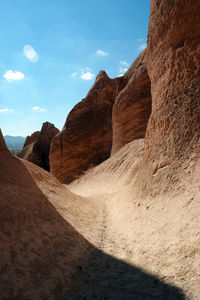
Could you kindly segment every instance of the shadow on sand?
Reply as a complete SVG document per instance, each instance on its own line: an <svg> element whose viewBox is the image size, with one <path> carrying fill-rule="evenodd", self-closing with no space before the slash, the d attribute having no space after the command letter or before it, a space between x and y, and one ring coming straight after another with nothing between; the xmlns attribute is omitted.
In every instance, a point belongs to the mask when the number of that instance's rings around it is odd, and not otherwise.
<svg viewBox="0 0 200 300"><path fill-rule="evenodd" d="M0 262L0 299L35 299L63 299L67 300L74 299L106 299L120 300L124 299L147 300L182 300L186 299L181 290L162 281L156 277L135 266L130 265L114 258L97 249L75 230L57 211L38 187L24 164L14 157L7 159L0 157L0 247L1 251ZM18 171L13 173L13 169Z"/></svg>

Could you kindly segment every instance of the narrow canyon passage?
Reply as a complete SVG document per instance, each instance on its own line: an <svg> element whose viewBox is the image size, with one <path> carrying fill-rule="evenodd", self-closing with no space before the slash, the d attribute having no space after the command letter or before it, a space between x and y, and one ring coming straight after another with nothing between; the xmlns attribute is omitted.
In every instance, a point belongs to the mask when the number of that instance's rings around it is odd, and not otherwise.
<svg viewBox="0 0 200 300"><path fill-rule="evenodd" d="M133 224L133 220L132 216L134 215L135 205L138 205L138 200L134 200L131 178L132 179L136 173L143 149L143 140L142 139L133 142L127 145L115 155L98 166L90 170L84 175L66 187L73 193L84 198L90 199L98 208L98 217L95 223L97 225L92 229L97 232L95 233L96 240L89 240L93 243L100 249L111 255L113 255L121 259L125 258L128 254L127 243L123 242L129 237ZM130 165L130 156L134 156L134 163Z"/></svg>
<svg viewBox="0 0 200 300"><path fill-rule="evenodd" d="M151 239L152 235L158 230L154 228L147 228L151 225L156 225L151 221L152 216L148 219L146 225L140 217L145 218L145 214L148 214L148 208L145 207L145 211L137 209L141 206L134 193L132 184L129 180L129 176L136 172L138 164L140 160L143 149L143 140L138 140L125 146L121 152L90 171L67 187L70 191L82 197L88 198L95 203L98 203L98 217L93 228L93 235L90 236L82 231L81 234L89 240L98 250L91 258L90 263L86 269L80 269L79 285L83 287L81 292L73 289L72 293L73 295L72 299L146 299L186 299L180 291L172 285L165 284L166 273L160 270L160 266L164 263L166 256L161 245L160 246L159 236L157 241ZM133 152L135 157L135 164L130 167L128 163ZM159 265L159 255L163 256Z"/></svg>
<svg viewBox="0 0 200 300"><path fill-rule="evenodd" d="M199 237L198 233L199 205L198 192L194 195L189 194L189 190L179 197L167 196L141 199L136 191L134 182L143 152L143 140L135 140L125 146L109 159L96 167L91 169L78 179L69 185L65 186L55 179L52 175L33 164L10 155L6 148L0 158L0 176L3 182L0 186L1 202L1 251L2 255L0 261L0 286L2 299L7 299L7 294L12 299L61 299L66 300L89 299L133 299L137 300L144 299L168 300L175 299L198 299L199 292ZM195 177L198 184L198 169Z"/></svg>

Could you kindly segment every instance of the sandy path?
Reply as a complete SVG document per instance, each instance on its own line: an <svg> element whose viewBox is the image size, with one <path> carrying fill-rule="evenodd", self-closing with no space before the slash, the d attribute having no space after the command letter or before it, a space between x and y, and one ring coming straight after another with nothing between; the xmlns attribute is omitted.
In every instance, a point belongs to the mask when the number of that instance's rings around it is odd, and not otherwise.
<svg viewBox="0 0 200 300"><path fill-rule="evenodd" d="M110 262L110 273L105 272L107 264L99 257L95 258L99 265L104 265L105 279L109 282L114 282L115 289L107 288L108 299L186 299L195 300L200 299L200 277L199 272L200 254L199 215L200 211L199 202L199 170L189 166L182 166L188 168L188 173L193 174L191 178L183 178L177 186L172 185L170 192L161 196L151 197L140 199L134 186L134 176L137 172L143 150L142 141L137 140L127 145L115 155L97 167L91 170L68 187L74 193L91 199L94 203L99 205L99 217L93 228L95 239L89 238L90 242L96 247L124 264L116 264L116 261ZM141 275L136 271L137 266L152 276L158 282L153 288L152 284L148 285L149 280L143 279L146 284L140 285L135 277ZM160 283L162 282L181 288L187 296L183 297L176 291ZM99 279L100 269L90 271L97 277L93 281L94 286ZM116 298L112 298L111 290L117 290L114 294ZM124 287L123 291L117 288L115 285ZM101 281L104 286L104 276ZM161 186L163 182L157 182Z"/></svg>
<svg viewBox="0 0 200 300"><path fill-rule="evenodd" d="M92 244L99 250L91 260L87 270L83 271L80 280L80 284L85 287L80 294L73 291L75 299L133 299L137 300L144 299L148 300L155 299L164 300L185 299L178 290L171 286L165 284L162 280L166 274L158 271L157 264L153 263L154 256L159 255L157 249L152 252L151 262L147 250L148 246L152 248L153 240L149 243L148 234L151 238L151 229L148 228L148 219L146 224L142 222L137 222L142 213L143 221L148 210L145 206L145 213L142 211L137 212L140 207L140 200L134 198L133 189L130 182L130 176L133 178L139 163L142 151L142 141L137 141L131 145L128 145L114 157L93 169L68 187L73 193L90 199L99 206L99 210L98 217L93 228L93 238L87 237ZM129 165L131 155L134 155L135 160L135 164ZM130 147L132 147L134 151L130 151ZM142 272L147 269L148 273Z"/></svg>
<svg viewBox="0 0 200 300"><path fill-rule="evenodd" d="M82 287L79 291L74 290L70 293L73 295L70 299L80 299L93 299L130 300L149 300L153 299L160 300L174 300L185 299L178 291L172 287L165 284L154 276L152 276L131 264L124 262L128 251L130 250L124 246L128 244L126 235L120 236L118 231L115 232L115 227L113 223L118 222L118 218L111 218L112 212L109 206L110 202L109 198L103 194L98 196L98 198L93 198L94 201L99 201L102 215L95 227L96 234L95 247L99 250L91 257L89 265L85 269L81 269L81 273L79 279L79 286Z"/></svg>
<svg viewBox="0 0 200 300"><path fill-rule="evenodd" d="M70 191L79 196L89 199L99 208L98 217L93 228L96 234L93 234L93 238L87 237L93 244L103 251L120 259L124 259L127 255L129 242L127 242L127 238L130 239L130 230L132 230L132 218L128 218L133 212L135 208L135 204L133 200L132 189L132 181L138 170L143 151L143 140L137 140L128 144L120 151L115 155L95 168L89 170L86 174L67 186ZM97 240L93 240L95 236ZM124 230L124 225L127 227ZM120 227L123 230L119 231Z"/></svg>

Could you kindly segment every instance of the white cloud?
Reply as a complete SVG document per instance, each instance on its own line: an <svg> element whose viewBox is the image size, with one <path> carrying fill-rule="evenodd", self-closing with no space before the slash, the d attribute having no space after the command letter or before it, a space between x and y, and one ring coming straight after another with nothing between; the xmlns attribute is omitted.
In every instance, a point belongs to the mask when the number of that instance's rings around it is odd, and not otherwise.
<svg viewBox="0 0 200 300"><path fill-rule="evenodd" d="M119 72L122 74L127 73L125 72L129 69L128 68L124 67L119 67Z"/></svg>
<svg viewBox="0 0 200 300"><path fill-rule="evenodd" d="M21 80L24 79L24 74L18 71L15 71L9 70L2 76L9 82L17 80Z"/></svg>
<svg viewBox="0 0 200 300"><path fill-rule="evenodd" d="M81 78L84 80L91 80L95 77L95 73L94 75L89 68L85 68L84 72L82 69L81 74L82 72Z"/></svg>
<svg viewBox="0 0 200 300"><path fill-rule="evenodd" d="M73 78L77 77L78 73L76 72L72 72L74 73L70 74L70 77Z"/></svg>
<svg viewBox="0 0 200 300"><path fill-rule="evenodd" d="M33 108L32 106L32 110L36 111L45 112L46 110L38 106L34 106Z"/></svg>
<svg viewBox="0 0 200 300"><path fill-rule="evenodd" d="M140 50L144 50L147 46L147 44L145 43L141 43L143 44L139 45L138 49Z"/></svg>
<svg viewBox="0 0 200 300"><path fill-rule="evenodd" d="M124 72L125 74L128 69L129 64L125 61L121 61L119 62L120 66L119 69L120 75L117 76L119 77L123 76Z"/></svg>
<svg viewBox="0 0 200 300"><path fill-rule="evenodd" d="M137 48L139 51L143 51L147 46L146 41L145 43L145 39L141 38L140 38L136 40L138 45Z"/></svg>
<svg viewBox="0 0 200 300"><path fill-rule="evenodd" d="M102 50L97 50L96 53L97 56L107 56L108 54Z"/></svg>
<svg viewBox="0 0 200 300"><path fill-rule="evenodd" d="M4 109L0 109L0 113L3 112L1 113L8 112L13 112L15 110L11 109L5 108Z"/></svg>
<svg viewBox="0 0 200 300"><path fill-rule="evenodd" d="M39 60L39 57L37 53L32 46L28 45L25 45L23 50L24 54L30 62L35 63Z"/></svg>
<svg viewBox="0 0 200 300"><path fill-rule="evenodd" d="M123 66L129 67L128 66L130 65L125 61L120 61L120 65Z"/></svg>

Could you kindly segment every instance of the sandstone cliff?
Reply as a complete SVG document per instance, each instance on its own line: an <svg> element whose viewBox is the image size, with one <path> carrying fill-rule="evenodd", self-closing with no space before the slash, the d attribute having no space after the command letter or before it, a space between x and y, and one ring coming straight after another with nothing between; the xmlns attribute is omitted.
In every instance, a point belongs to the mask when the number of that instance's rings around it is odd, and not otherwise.
<svg viewBox="0 0 200 300"><path fill-rule="evenodd" d="M138 138L144 138L146 130L147 124L151 111L151 85L149 77L147 71L145 63L145 49L137 58L130 67L128 71L124 74L124 80L126 83L124 89L117 95L113 109L112 123L113 121L113 135L112 154L119 150L122 146L131 141Z"/></svg>
<svg viewBox="0 0 200 300"><path fill-rule="evenodd" d="M21 158L23 158L39 166L48 171L50 171L49 161L49 157L50 145L52 139L55 135L59 133L59 130L52 124L48 122L44 123L40 132L36 132L31 135L31 137L26 139L25 145L24 147L18 155Z"/></svg>
<svg viewBox="0 0 200 300"><path fill-rule="evenodd" d="M124 76L113 79L108 78L107 74L103 70L99 73L93 86L86 97L72 109L60 134L55 137L52 142L50 154L50 159L51 171L61 182L69 183L82 174L86 170L100 163L109 157L112 149L112 153L114 153L127 143L137 138L143 138L145 135L147 124L151 110L151 102L150 83L145 64L145 51L139 55L139 56L131 66Z"/></svg>
<svg viewBox="0 0 200 300"><path fill-rule="evenodd" d="M104 71L101 71L98 75L94 84L85 99L84 99L75 106L69 114L62 131L58 135L53 138L51 146L50 157L51 173L57 177L61 182L69 183L82 174L86 170L89 168L99 164L110 156L112 144L112 110L115 98L115 97L123 86L123 78L110 79Z"/></svg>
<svg viewBox="0 0 200 300"><path fill-rule="evenodd" d="M190 158L192 154L198 153L200 134L200 70L199 66L200 56L200 2L195 0L185 1L152 0L148 36L148 43L146 57L147 70L151 81L152 101L152 113L148 125L145 143L142 178L142 188L147 193L162 189L165 190L170 184L174 184L179 178L179 174L183 172L180 168L186 160ZM160 186L159 181L163 175L162 186Z"/></svg>
<svg viewBox="0 0 200 300"><path fill-rule="evenodd" d="M25 141L24 145L23 149L24 148L30 144L31 144L37 140L40 132L38 131L34 132L31 136L27 136Z"/></svg>

